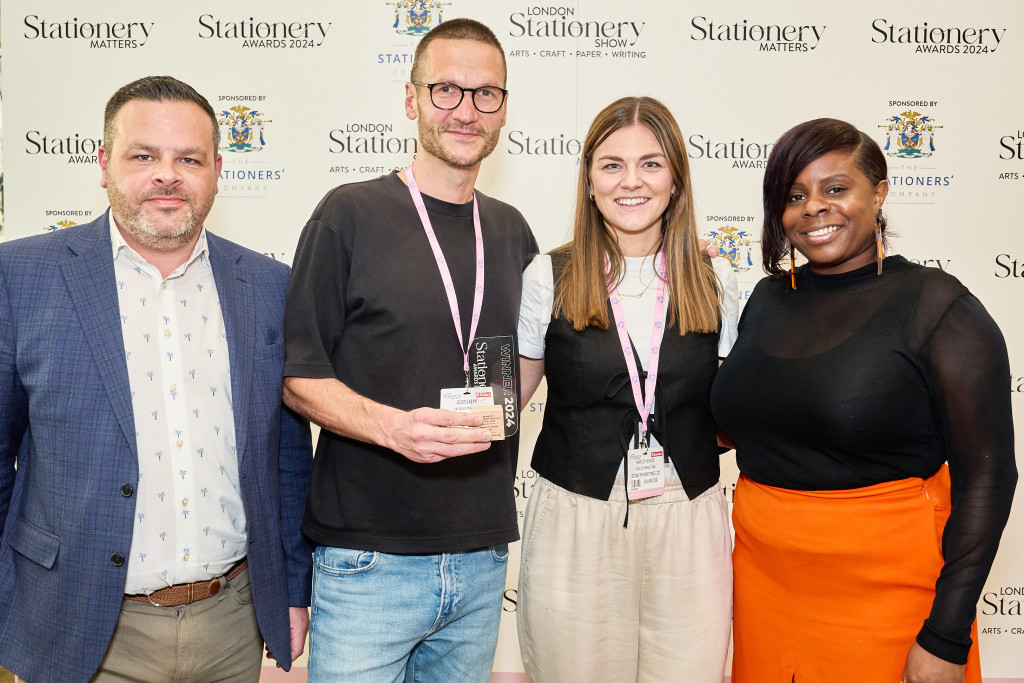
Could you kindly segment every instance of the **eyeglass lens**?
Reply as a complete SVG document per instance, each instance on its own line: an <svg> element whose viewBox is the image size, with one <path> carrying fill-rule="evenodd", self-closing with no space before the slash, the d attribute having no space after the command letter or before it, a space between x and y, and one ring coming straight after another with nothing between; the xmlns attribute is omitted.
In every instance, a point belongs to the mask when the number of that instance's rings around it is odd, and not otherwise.
<svg viewBox="0 0 1024 683"><path fill-rule="evenodd" d="M431 99L434 105L443 109L454 109L460 105L464 95L463 89L456 85L445 83L434 84L431 90ZM501 107L504 97L500 89L485 86L472 91L472 100L475 107L482 113L494 113Z"/></svg>

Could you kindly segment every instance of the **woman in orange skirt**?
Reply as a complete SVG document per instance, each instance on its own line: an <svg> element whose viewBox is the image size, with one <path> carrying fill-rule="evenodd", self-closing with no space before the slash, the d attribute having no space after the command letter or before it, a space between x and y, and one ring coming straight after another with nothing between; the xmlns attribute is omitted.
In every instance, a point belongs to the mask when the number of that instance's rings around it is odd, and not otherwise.
<svg viewBox="0 0 1024 683"><path fill-rule="evenodd" d="M1016 481L1007 351L1000 331L978 300L951 275L884 254L886 221L881 210L888 190L886 160L876 143L848 123L820 118L800 125L781 136L768 159L764 183L763 261L770 276L758 284L743 311L738 341L717 375L711 394L717 424L735 440L740 473L733 516L736 531L733 683L981 683L975 620L976 607L1008 516ZM795 250L808 261L794 269Z"/></svg>

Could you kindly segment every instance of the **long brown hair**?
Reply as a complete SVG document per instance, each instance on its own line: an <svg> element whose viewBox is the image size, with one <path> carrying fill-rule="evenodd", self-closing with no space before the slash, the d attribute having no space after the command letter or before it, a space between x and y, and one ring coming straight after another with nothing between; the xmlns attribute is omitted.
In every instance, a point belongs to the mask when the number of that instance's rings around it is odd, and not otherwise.
<svg viewBox="0 0 1024 683"><path fill-rule="evenodd" d="M582 153L572 240L568 250L568 258L559 280L554 303L554 313L565 317L578 332L591 325L605 330L609 328L608 302L608 277L618 284L624 276L624 257L615 237L606 225L595 203L589 199L589 176L595 151L614 131L633 125L643 125L653 133L661 146L676 188L662 218L662 245L669 297L669 325L678 324L680 334L714 332L718 329L720 287L709 258L700 250L689 173L689 166L682 134L671 112L658 100L648 97L627 97L615 101L598 114L587 133ZM604 265L606 255L610 266L610 274L606 274Z"/></svg>

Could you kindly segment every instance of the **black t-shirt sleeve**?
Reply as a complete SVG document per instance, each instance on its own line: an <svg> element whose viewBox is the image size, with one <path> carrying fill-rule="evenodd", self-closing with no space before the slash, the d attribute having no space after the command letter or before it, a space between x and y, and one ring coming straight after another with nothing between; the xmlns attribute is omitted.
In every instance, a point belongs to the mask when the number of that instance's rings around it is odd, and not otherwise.
<svg viewBox="0 0 1024 683"><path fill-rule="evenodd" d="M531 228L526 224L525 219L522 219L523 223L522 234L523 234L522 265L522 271L525 271L526 267L531 263L533 259L539 252L539 247Z"/></svg>
<svg viewBox="0 0 1024 683"><path fill-rule="evenodd" d="M1017 479L1010 397L1007 385L1010 373L1005 342L995 322L976 298L966 293L953 301L920 351L930 373L950 466L952 509L942 538L943 568L938 579L932 610L916 640L924 649L947 661L965 664L971 644L970 628L975 618L976 605L993 562L1003 528L1007 521Z"/></svg>
<svg viewBox="0 0 1024 683"><path fill-rule="evenodd" d="M346 286L351 258L351 254L338 228L321 221L314 215L303 229L297 245L286 303L284 340L286 353L285 376L316 378L336 378L332 362L333 351L344 330L346 313Z"/></svg>

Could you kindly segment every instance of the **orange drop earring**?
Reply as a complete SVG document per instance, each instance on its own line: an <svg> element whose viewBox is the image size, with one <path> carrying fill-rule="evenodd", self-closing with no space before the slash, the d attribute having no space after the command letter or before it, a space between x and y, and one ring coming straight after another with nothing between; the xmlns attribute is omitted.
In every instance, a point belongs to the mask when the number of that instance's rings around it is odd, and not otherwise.
<svg viewBox="0 0 1024 683"><path fill-rule="evenodd" d="M882 240L882 231L880 222L876 220L876 238L877 260L877 275L882 275L883 265L883 260L885 257Z"/></svg>
<svg viewBox="0 0 1024 683"><path fill-rule="evenodd" d="M796 290L795 277L795 249L791 244L790 253L790 267L791 285L791 289Z"/></svg>

